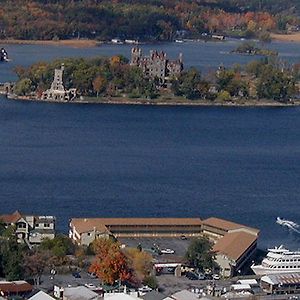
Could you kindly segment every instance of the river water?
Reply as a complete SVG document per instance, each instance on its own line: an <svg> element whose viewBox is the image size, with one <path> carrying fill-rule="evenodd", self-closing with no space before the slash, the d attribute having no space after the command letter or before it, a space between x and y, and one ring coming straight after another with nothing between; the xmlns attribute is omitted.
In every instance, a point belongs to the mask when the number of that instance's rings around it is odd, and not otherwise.
<svg viewBox="0 0 300 300"><path fill-rule="evenodd" d="M259 228L261 232L260 247L266 247L284 244L292 248L299 248L300 234L289 231L275 223L277 215L300 223L300 108L226 108L204 107L164 107L29 103L6 100L3 96L0 100L0 193L1 213L8 213L17 209L29 213L57 215L59 230L67 231L68 220L72 217L202 217L217 216ZM39 60L48 60L58 57L121 53L127 56L130 51L128 46L107 46L85 49L37 46L6 46L13 61L0 65L0 82L14 77L12 69L18 64L27 65ZM226 43L166 44L164 49L174 57L178 51L182 51L187 65L195 65L201 69L218 67L219 62L230 65L233 61L243 63L252 58L227 54L236 42ZM300 53L300 44L275 44L270 46L281 49L280 56L296 63ZM211 59L206 61L204 55Z"/></svg>

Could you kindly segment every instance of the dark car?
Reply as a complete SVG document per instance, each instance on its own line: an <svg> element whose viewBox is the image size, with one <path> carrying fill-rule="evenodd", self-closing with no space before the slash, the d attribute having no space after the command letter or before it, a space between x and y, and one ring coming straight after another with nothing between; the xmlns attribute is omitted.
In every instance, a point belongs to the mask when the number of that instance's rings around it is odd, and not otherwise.
<svg viewBox="0 0 300 300"><path fill-rule="evenodd" d="M192 272L187 272L186 275L187 278L191 280L198 280L198 278L197 274L196 274Z"/></svg>
<svg viewBox="0 0 300 300"><path fill-rule="evenodd" d="M81 278L81 276L79 272L73 272L72 275L74 278Z"/></svg>

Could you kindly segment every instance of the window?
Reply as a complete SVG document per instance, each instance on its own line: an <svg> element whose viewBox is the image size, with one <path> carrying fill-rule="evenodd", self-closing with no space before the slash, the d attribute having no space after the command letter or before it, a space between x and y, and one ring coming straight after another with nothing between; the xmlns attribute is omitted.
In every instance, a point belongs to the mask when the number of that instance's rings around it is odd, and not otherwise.
<svg viewBox="0 0 300 300"><path fill-rule="evenodd" d="M45 224L44 225L45 228L49 228L50 226L51 225L47 223Z"/></svg>

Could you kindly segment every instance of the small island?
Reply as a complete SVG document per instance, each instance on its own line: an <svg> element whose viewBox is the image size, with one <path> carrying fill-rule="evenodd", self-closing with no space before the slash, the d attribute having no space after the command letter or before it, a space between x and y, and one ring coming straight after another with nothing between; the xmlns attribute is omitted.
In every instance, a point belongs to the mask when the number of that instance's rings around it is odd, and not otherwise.
<svg viewBox="0 0 300 300"><path fill-rule="evenodd" d="M245 66L236 65L230 68L220 67L214 73L202 74L196 68L184 69L183 57L180 53L177 59L169 59L166 53L153 50L148 55L144 55L141 48L133 47L130 61L122 56L102 57L85 59L81 58L70 58L58 60L51 62L38 62L27 68L17 67L16 72L19 78L17 82L7 90L7 97L11 99L47 102L70 103L138 104L149 105L219 105L242 106L274 106L299 105L300 101L296 100L299 92L300 69L298 65L291 66L280 63L275 59L265 58L261 60L251 62Z"/></svg>
<svg viewBox="0 0 300 300"><path fill-rule="evenodd" d="M232 53L242 54L249 55L271 56L277 56L278 54L278 52L274 50L266 49L261 48L257 47L255 43L250 41L247 41L238 46L235 50L232 51Z"/></svg>

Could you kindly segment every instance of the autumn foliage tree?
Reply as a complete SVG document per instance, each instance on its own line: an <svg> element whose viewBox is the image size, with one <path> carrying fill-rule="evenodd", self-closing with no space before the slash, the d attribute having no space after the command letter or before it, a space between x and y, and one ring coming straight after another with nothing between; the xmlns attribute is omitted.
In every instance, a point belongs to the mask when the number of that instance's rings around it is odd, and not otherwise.
<svg viewBox="0 0 300 300"><path fill-rule="evenodd" d="M89 271L94 273L104 282L111 285L119 280L123 281L130 280L132 274L128 266L126 257L121 250L120 244L109 239L102 238L95 241L94 246L94 251L96 255L95 259L91 265Z"/></svg>
<svg viewBox="0 0 300 300"><path fill-rule="evenodd" d="M134 273L136 279L139 281L143 282L145 278L147 278L151 273L153 266L152 260L152 256L148 253L144 251L140 251L139 249L135 248L130 248L126 249L125 254L128 258L129 264Z"/></svg>

